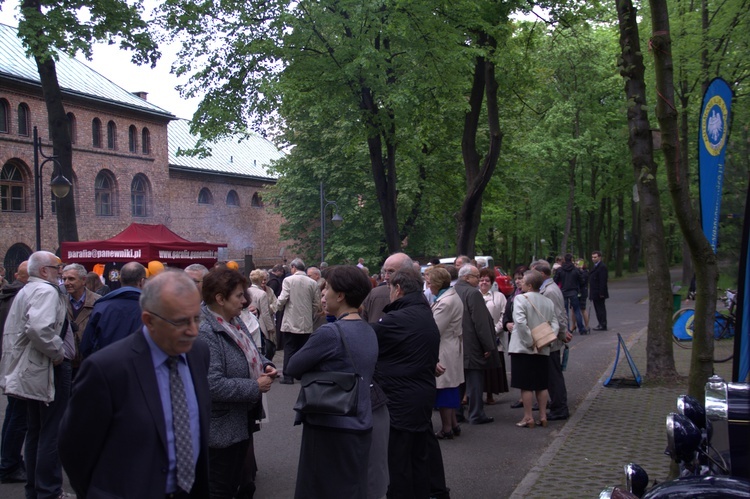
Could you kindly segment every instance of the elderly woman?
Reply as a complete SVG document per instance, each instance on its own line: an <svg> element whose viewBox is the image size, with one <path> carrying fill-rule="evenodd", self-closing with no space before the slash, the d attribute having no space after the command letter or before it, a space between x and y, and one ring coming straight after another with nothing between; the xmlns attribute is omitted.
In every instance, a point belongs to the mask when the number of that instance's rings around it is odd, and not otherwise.
<svg viewBox="0 0 750 499"><path fill-rule="evenodd" d="M531 330L546 321L550 323L556 335L559 327L552 301L540 294L539 290L545 279L538 271L531 270L524 273L521 289L524 294L516 296L514 303L513 318L514 326L509 345L509 351L511 359L511 386L521 389L524 413L523 419L515 425L521 427L534 428L535 424L547 427L546 407L548 396L548 367L549 345L537 351L532 337ZM540 420L537 424L532 417L532 392L536 392L540 416Z"/></svg>
<svg viewBox="0 0 750 499"><path fill-rule="evenodd" d="M356 266L337 266L328 271L325 297L327 312L337 317L337 322L322 325L289 361L285 373L298 378L310 371L332 371L358 373L360 377L356 414L347 416L297 412L297 423L304 422L295 493L295 498L366 498L368 494L368 464L372 439L373 418L370 391L370 387L378 355L378 344L374 330L358 315L358 308L372 288L365 274Z"/></svg>
<svg viewBox="0 0 750 499"><path fill-rule="evenodd" d="M276 350L275 310L271 307L269 296L266 290L266 284L268 275L264 270L256 269L248 274L252 285L247 289L254 304L259 313L258 319L263 337L261 341L264 355L272 360ZM271 294L275 302L275 295Z"/></svg>
<svg viewBox="0 0 750 499"><path fill-rule="evenodd" d="M252 427L261 416L261 394L269 391L277 373L274 365L259 352L247 329L239 317L246 303L245 293L246 281L240 272L223 267L215 267L204 277L202 289L203 301L199 338L208 344L210 351L210 362L208 378L212 401L209 442L209 489L211 499L230 498L236 496L241 480L242 467L252 438Z"/></svg>
<svg viewBox="0 0 750 499"><path fill-rule="evenodd" d="M484 268L480 270L479 290L482 294L493 321L495 329L497 348L500 360L500 366L495 368L485 369L484 384L486 395L485 404L492 405L496 403L494 399L493 395L508 392L508 385L506 373L505 359L503 354L504 350L502 320L506 305L507 300L504 294L492 288L495 278L495 274L494 269Z"/></svg>
<svg viewBox="0 0 750 499"><path fill-rule="evenodd" d="M451 439L455 436L460 435L461 430L456 417L456 410L460 408L460 400L459 385L464 382L463 360L462 322L464 308L463 303L454 289L450 287L451 278L449 272L443 268L434 267L426 270L425 275L429 276L430 292L436 298L431 307L434 319L440 332L439 359L436 373L443 372L436 380L437 390L435 406L439 409L442 427L436 434L437 439Z"/></svg>

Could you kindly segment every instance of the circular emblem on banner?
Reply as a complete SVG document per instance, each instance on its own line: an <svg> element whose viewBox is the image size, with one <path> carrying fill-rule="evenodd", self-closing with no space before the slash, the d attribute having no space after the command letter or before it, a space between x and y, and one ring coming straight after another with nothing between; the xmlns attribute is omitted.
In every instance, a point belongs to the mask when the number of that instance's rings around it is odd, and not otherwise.
<svg viewBox="0 0 750 499"><path fill-rule="evenodd" d="M719 155L725 144L726 140L726 121L728 113L726 104L722 97L717 95L711 98L708 102L701 117L702 139L707 150L713 157Z"/></svg>

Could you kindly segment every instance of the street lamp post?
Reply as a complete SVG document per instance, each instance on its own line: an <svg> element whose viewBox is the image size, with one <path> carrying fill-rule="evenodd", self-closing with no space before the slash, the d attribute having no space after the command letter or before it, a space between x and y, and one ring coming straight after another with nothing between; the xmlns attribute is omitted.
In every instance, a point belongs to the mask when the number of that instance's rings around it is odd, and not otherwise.
<svg viewBox="0 0 750 499"><path fill-rule="evenodd" d="M54 195L58 198L63 198L69 194L72 185L71 182L60 173L57 177L54 176L56 166L61 171L61 167L55 155L47 156L41 150L42 145L38 135L37 127L35 126L33 130L34 160L35 197L36 233L36 251L41 251L41 221L44 217L43 208L44 201L43 196L43 186L41 178L42 170L45 164L51 161L53 164L53 178L50 184L50 187ZM40 155L45 159L40 165L39 161Z"/></svg>
<svg viewBox="0 0 750 499"><path fill-rule="evenodd" d="M339 227L343 221L343 217L339 216L337 202L325 200L324 187L323 181L320 184L320 215L321 237L321 262L323 262L325 258L325 213L328 206L332 204L335 208L332 220L334 226Z"/></svg>

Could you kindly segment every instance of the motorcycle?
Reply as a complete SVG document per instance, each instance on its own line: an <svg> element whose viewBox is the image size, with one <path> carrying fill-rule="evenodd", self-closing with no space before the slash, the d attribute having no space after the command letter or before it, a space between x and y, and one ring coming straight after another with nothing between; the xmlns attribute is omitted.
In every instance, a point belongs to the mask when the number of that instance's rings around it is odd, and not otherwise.
<svg viewBox="0 0 750 499"><path fill-rule="evenodd" d="M693 397L682 395L677 398L677 413L671 413L666 417L667 445L666 454L679 465L679 475L676 479L658 484L647 490L649 483L648 473L639 464L631 463L624 466L625 487L609 487L600 493L600 499L630 499L634 498L651 499L676 498L750 498L750 383L727 383L721 377L714 375L707 381L705 395L705 406Z"/></svg>

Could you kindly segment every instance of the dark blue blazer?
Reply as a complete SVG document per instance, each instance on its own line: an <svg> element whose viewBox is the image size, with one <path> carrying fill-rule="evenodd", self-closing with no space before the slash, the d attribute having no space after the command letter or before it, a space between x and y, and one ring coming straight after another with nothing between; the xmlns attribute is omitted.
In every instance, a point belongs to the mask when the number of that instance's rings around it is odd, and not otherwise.
<svg viewBox="0 0 750 499"><path fill-rule="evenodd" d="M59 456L72 486L79 498L146 498L163 499L165 494L168 462L165 421L155 373L148 344L142 333L138 332L95 353L84 360L74 382L72 396L61 423L59 437ZM196 341L187 357L198 402L200 419L200 451L197 462L195 481L190 498L208 498L208 443L210 412L210 397L207 379L209 352L205 344Z"/></svg>

